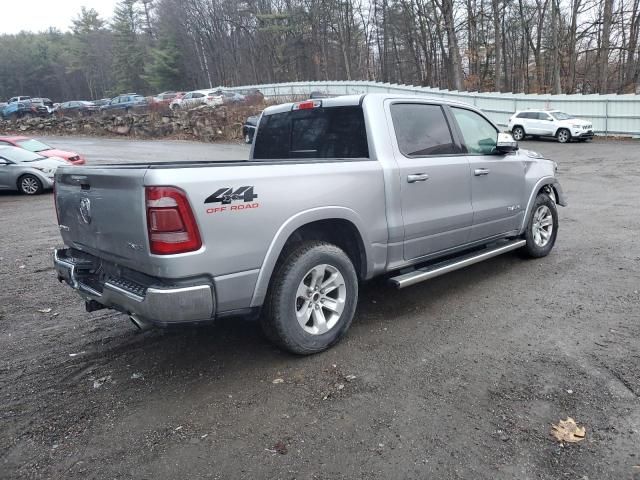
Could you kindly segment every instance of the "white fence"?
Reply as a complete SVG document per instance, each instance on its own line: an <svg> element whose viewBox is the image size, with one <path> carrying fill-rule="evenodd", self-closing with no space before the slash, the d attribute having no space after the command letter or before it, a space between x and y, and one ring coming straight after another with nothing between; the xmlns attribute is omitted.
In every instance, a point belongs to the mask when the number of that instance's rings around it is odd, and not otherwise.
<svg viewBox="0 0 640 480"><path fill-rule="evenodd" d="M610 94L606 95L559 95L541 94L486 93L453 91L433 88L364 81L322 81L318 82L300 82L246 86L232 88L236 90L257 88L268 98L282 98L305 95L315 91L321 91L333 95L376 93L391 93L440 97L472 104L483 110L495 122L501 126L506 126L509 116L517 110L532 108L553 108L592 121L596 133L602 135L615 135L640 137L640 95L629 94L625 95Z"/></svg>

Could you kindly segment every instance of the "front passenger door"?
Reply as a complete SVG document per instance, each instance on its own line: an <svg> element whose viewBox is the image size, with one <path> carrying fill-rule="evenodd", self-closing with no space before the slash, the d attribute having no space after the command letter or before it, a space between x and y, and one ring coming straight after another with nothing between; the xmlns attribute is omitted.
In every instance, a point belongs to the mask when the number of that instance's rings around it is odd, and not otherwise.
<svg viewBox="0 0 640 480"><path fill-rule="evenodd" d="M549 135L553 136L555 133L555 128L554 124L553 119L548 113L542 112L537 112L538 122L538 127L540 134L545 135Z"/></svg>
<svg viewBox="0 0 640 480"><path fill-rule="evenodd" d="M401 197L401 206L404 228L404 260L411 260L430 255L463 245L468 241L472 218L469 166L467 157L463 154L459 143L455 141L450 122L441 105L418 102L399 101L390 103L389 113L395 134L394 153L398 165Z"/></svg>
<svg viewBox="0 0 640 480"><path fill-rule="evenodd" d="M473 208L473 224L470 237L472 242L498 236L519 229L523 218L527 200L524 196L525 190L525 164L517 155L497 153L495 149L498 131L495 126L484 117L475 111L460 107L450 107L464 142L470 167L472 204Z"/></svg>

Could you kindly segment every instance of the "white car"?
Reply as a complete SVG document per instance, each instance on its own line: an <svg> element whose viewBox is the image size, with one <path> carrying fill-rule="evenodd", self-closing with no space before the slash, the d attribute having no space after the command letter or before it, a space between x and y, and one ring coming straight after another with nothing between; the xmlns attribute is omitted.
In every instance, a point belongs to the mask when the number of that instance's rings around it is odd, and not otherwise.
<svg viewBox="0 0 640 480"><path fill-rule="evenodd" d="M169 106L172 110L181 109L188 109L203 104L214 106L221 105L223 102L222 97L218 95L215 91L207 90L198 90L189 92L180 98L175 98L170 102Z"/></svg>
<svg viewBox="0 0 640 480"><path fill-rule="evenodd" d="M539 136L554 137L561 143L566 143L573 139L581 141L586 141L592 139L594 135L592 123L586 120L576 118L569 114L555 110L532 110L518 111L508 119L508 129L512 134L515 140L522 140L527 136Z"/></svg>

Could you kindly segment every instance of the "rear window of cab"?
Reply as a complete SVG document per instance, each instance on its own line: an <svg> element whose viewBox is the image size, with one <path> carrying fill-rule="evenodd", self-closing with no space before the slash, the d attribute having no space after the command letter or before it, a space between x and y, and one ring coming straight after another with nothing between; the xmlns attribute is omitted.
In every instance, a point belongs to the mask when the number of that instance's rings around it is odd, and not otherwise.
<svg viewBox="0 0 640 480"><path fill-rule="evenodd" d="M361 106L343 106L339 107L320 107L309 109L297 110L262 116L255 141L253 158L257 160L264 159L293 159L306 158L313 159L336 158L369 158L366 131L363 111Z"/></svg>

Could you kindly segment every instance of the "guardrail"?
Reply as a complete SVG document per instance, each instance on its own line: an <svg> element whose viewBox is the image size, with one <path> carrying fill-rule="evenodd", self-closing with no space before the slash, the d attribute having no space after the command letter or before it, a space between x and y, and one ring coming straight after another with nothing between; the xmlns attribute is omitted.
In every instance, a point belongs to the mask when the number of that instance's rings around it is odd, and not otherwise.
<svg viewBox="0 0 640 480"><path fill-rule="evenodd" d="M282 98L304 96L314 91L319 91L333 95L376 93L391 93L440 97L472 104L486 112L489 117L500 126L506 126L509 116L517 110L524 110L530 108L549 108L562 110L577 117L589 120L593 123L595 133L599 135L625 136L640 137L640 95L631 94L619 95L615 94L569 95L496 93L490 92L463 92L436 88L363 81L318 81L255 85L230 88L230 90L238 90L257 88L268 98Z"/></svg>

